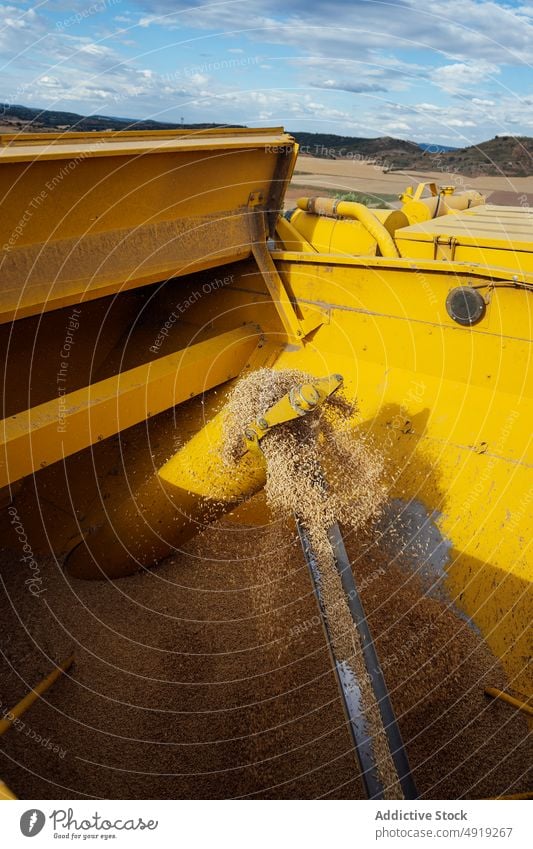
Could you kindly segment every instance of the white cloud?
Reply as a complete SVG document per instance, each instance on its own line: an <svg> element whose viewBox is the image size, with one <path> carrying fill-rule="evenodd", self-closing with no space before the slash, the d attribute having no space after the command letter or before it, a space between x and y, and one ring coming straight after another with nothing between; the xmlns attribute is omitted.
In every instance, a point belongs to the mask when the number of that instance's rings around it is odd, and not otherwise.
<svg viewBox="0 0 533 849"><path fill-rule="evenodd" d="M533 9L523 0L521 8L490 0L365 0L294 0L288 8L284 0L273 0L267 5L257 0L214 0L131 0L117 17L124 26L120 33L101 32L91 18L83 18L83 27L59 31L47 14L51 0L25 10L13 2L1 6L0 50L6 63L0 100L73 109L178 121L182 113L186 120L249 123L269 121L299 128L365 135L403 134L426 142L446 137L460 143L470 134L474 141L510 130L523 133L533 125L533 96L520 98L504 87L503 66L520 66L527 75L526 61L533 62ZM72 16L72 9L87 9L87 0L54 0L54 8ZM124 33L137 35L138 55L123 41ZM222 75L215 67L225 54L227 63L236 62ZM158 34L146 44L147 27L158 28ZM206 44L211 52L202 67L199 63ZM244 73L239 63L245 55L251 57ZM271 69L278 71L274 80L285 88L273 88ZM411 106L402 104L407 89ZM183 46L182 27L190 47ZM247 41L255 42L255 51L247 48ZM269 50L268 42L284 47ZM172 70L172 62L184 65Z"/></svg>
<svg viewBox="0 0 533 849"><path fill-rule="evenodd" d="M457 128L466 127L475 127L476 123L469 119L449 118L446 124L450 127L459 127Z"/></svg>
<svg viewBox="0 0 533 849"><path fill-rule="evenodd" d="M3 57L7 59L18 55L46 36L48 27L44 18L36 13L34 9L23 10L14 6L0 4L0 51Z"/></svg>
<svg viewBox="0 0 533 849"><path fill-rule="evenodd" d="M216 31L248 32L248 21L253 21L253 30L248 36L267 42L288 44L304 48L316 56L352 57L356 48L357 55L365 59L367 50L391 49L395 51L422 48L462 61L464 56L499 63L519 63L533 61L533 24L530 11L525 11L523 7L513 8L493 0L424 0L399 0L385 4L362 0L294 0L288 8L284 0L271 0L267 7L262 0L240 0L236 2L207 4L202 2L191 4L190 0L136 0L138 6L149 13L142 20L143 24L174 28L184 25Z"/></svg>
<svg viewBox="0 0 533 849"><path fill-rule="evenodd" d="M471 101L456 101L450 105L439 105L421 102L412 106L405 106L397 103L383 102L375 110L367 112L361 116L361 123L379 135L385 127L391 133L393 124L405 123L409 125L409 135L413 140L422 141L442 140L459 145L473 144L492 137L497 134L508 135L527 134L526 127L533 125L533 100L515 98L511 96L501 98L496 105L492 107L476 104Z"/></svg>
<svg viewBox="0 0 533 849"><path fill-rule="evenodd" d="M93 56L111 57L113 54L111 50L104 46L90 42L88 43L83 43L79 44L78 50L83 53L87 53Z"/></svg>
<svg viewBox="0 0 533 849"><path fill-rule="evenodd" d="M500 73L499 66L484 60L474 60L443 66L433 71L430 75L432 82L443 90L449 93L468 94L487 81L492 79Z"/></svg>
<svg viewBox="0 0 533 849"><path fill-rule="evenodd" d="M389 133L395 132L399 132L403 133L411 131L411 126L405 122L391 122L384 125L383 130Z"/></svg>
<svg viewBox="0 0 533 849"><path fill-rule="evenodd" d="M418 104L417 110L425 112L434 112L439 113L441 110L441 108L435 104L422 102L422 103ZM397 108L402 109L401 105Z"/></svg>
<svg viewBox="0 0 533 849"><path fill-rule="evenodd" d="M50 88L59 89L61 88L61 84L58 78L47 75L43 75L43 76L39 78L38 83L43 86Z"/></svg>

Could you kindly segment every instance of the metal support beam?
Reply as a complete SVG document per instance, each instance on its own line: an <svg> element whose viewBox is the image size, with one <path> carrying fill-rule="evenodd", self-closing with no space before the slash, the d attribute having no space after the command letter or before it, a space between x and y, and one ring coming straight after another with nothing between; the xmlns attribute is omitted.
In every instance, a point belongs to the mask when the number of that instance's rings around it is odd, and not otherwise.
<svg viewBox="0 0 533 849"><path fill-rule="evenodd" d="M533 718L533 705L530 700L525 701L514 697L508 693L492 687L486 687L484 692L488 696L503 701Z"/></svg>
<svg viewBox="0 0 533 849"><path fill-rule="evenodd" d="M19 718L32 706L34 702L44 694L55 682L60 676L68 671L74 662L74 655L71 655L61 662L21 700L10 710L6 712L5 716L0 722L0 736L2 736L12 725Z"/></svg>
<svg viewBox="0 0 533 849"><path fill-rule="evenodd" d="M365 663L380 711L382 721L392 757L405 799L418 799L418 793L411 772L407 755L383 674L361 600L356 587L352 570L339 526L335 523L329 531L329 536L338 570L351 614L359 634Z"/></svg>
<svg viewBox="0 0 533 849"><path fill-rule="evenodd" d="M417 799L418 795L411 773L407 756L363 608L354 580L348 556L346 552L339 527L336 523L328 533L333 550L335 561L353 620L359 634L364 661L379 709L385 735L402 790L405 799ZM297 529L311 576L338 682L366 793L369 799L385 799L385 789L379 775L359 685L351 665L335 656L327 615L322 600L320 570L307 533L300 520L297 520Z"/></svg>
<svg viewBox="0 0 533 849"><path fill-rule="evenodd" d="M36 406L2 421L0 425L0 488L161 412L237 376L262 338L256 325L245 325L156 360Z"/></svg>
<svg viewBox="0 0 533 849"><path fill-rule="evenodd" d="M282 323L290 343L301 345L305 337L324 322L324 316L322 312L314 309L308 309L307 314L301 320L298 316L284 284L275 265L268 247L265 213L258 205L262 199L260 195L252 193L249 200L249 226L251 247L253 255Z"/></svg>

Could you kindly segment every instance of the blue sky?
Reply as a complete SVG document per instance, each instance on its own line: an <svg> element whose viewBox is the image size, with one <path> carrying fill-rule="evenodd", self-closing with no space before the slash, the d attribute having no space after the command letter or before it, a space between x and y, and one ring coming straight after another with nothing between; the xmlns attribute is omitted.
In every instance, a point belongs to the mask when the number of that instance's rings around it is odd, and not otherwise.
<svg viewBox="0 0 533 849"><path fill-rule="evenodd" d="M294 0L289 5L283 0L216 0L210 3L174 0L46 0L0 4L0 101L80 112L171 121L240 123L251 126L284 125L287 129L365 136L392 135L413 140L461 145L472 144L500 134L533 136L533 0Z"/></svg>

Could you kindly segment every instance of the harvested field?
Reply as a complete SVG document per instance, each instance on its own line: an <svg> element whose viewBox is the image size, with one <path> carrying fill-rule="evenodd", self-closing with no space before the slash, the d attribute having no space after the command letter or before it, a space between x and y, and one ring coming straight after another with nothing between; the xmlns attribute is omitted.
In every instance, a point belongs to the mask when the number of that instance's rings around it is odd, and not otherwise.
<svg viewBox="0 0 533 849"><path fill-rule="evenodd" d="M486 195L488 202L506 205L519 206L524 204L523 197L531 192L531 177L515 177L493 176L469 177L458 174L438 171L421 172L408 170L402 171L385 172L379 164L374 164L356 159L345 159L331 160L307 156L299 158L297 167L286 196L286 206L290 207L298 197L308 194L347 192L359 190L368 194L400 194L409 185L430 181L443 185L455 185L459 191L474 189Z"/></svg>

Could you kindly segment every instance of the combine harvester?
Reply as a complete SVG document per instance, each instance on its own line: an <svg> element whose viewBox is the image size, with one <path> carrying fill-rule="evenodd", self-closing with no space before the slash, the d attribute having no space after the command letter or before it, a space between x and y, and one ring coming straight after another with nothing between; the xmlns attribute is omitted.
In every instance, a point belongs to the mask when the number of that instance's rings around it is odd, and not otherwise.
<svg viewBox="0 0 533 849"><path fill-rule="evenodd" d="M284 195L298 155L295 140L280 128L263 129L2 136L0 151L2 278L0 285L0 341L5 364L0 483L3 507L26 516L25 530L77 577L114 579L154 565L203 527L264 487L265 467L258 445L270 428L310 412L341 384L349 399L357 400L361 433L369 433L385 454L390 476L388 514L399 521L417 567L428 566L440 574L449 597L482 633L502 663L518 700L533 696L528 660L531 599L532 407L533 235L530 210L486 205L481 196L431 184L406 191L400 210L368 209L360 204L323 198L300 198L296 209L283 214ZM221 457L225 400L235 379L262 367L300 370L317 378L294 388L242 434L247 450L231 475ZM330 537L362 644L404 796L417 795L337 526ZM336 666L368 796L382 796L354 690ZM152 469L149 424L143 444L113 437L172 408L166 427L168 443L180 445L161 468ZM302 542L319 598L320 577L304 528L300 527Z"/></svg>

